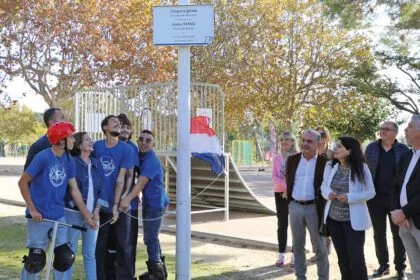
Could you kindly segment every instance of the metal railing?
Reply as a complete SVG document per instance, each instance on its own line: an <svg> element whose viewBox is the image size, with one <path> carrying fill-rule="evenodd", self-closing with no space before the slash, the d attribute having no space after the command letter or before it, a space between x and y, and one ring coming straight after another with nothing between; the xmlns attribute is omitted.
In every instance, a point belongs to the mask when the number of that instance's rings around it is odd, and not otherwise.
<svg viewBox="0 0 420 280"><path fill-rule="evenodd" d="M82 90L76 93L75 98L75 123L77 131L87 131L93 140L103 139L103 134L101 128L101 122L107 115L125 113L132 123L133 137L136 138L143 129L148 129L154 131L156 144L155 151L175 151L177 140L177 84L174 82L150 84L138 86L117 87L113 88L98 88ZM225 138L224 121L224 94L219 85L199 83L191 83L191 117L196 116L198 108L209 109L211 113L212 127L218 136L222 146L224 147Z"/></svg>

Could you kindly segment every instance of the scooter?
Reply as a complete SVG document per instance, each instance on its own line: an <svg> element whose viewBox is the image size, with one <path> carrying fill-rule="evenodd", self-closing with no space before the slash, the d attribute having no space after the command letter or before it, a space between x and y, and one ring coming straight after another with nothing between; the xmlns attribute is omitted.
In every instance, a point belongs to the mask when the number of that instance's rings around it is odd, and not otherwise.
<svg viewBox="0 0 420 280"><path fill-rule="evenodd" d="M53 220L43 218L43 220L41 221L49 222L54 224L52 235L51 243L49 253L48 261L47 265L46 280L49 280L50 274L53 258L54 249L55 245L55 241L58 228L59 225L66 226L70 228L71 228L85 232L87 231L87 228L81 226L64 223ZM27 217L26 218L32 219L31 215L29 214L25 216Z"/></svg>

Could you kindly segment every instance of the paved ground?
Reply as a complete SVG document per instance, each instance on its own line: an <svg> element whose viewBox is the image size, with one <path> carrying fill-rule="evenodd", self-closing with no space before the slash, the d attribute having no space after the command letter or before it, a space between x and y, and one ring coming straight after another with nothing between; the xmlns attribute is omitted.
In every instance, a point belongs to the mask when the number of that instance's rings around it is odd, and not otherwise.
<svg viewBox="0 0 420 280"><path fill-rule="evenodd" d="M272 216L234 211L236 212L231 212L231 218L228 222L223 221L223 213L213 213L193 215L191 228L193 239L191 250L193 261L216 263L233 267L242 273L236 276L227 278L222 274L219 279L279 279L294 279L293 270L289 267L278 269L273 266L276 256L276 218ZM16 160L0 159L0 199L22 202L17 185L18 176L21 172L23 160ZM257 195L268 203L273 203L271 184L271 171L260 172L248 170L249 174L243 176ZM366 235L365 253L368 270L370 274L377 266L372 235L372 230L367 230ZM340 279L335 251L330 256L330 279ZM163 242L163 247L175 253L175 240L173 235L164 235ZM0 213L6 212L2 215L23 215L23 208L7 207L3 205L0 209ZM165 231L175 232L175 217L167 217ZM316 266L308 262L308 279L316 279ZM308 236L306 246L308 250L307 259L312 256L309 238ZM393 251L391 235L389 231L387 234L391 255ZM393 279L394 271L392 270L390 275L381 279ZM289 237L289 246L291 241Z"/></svg>

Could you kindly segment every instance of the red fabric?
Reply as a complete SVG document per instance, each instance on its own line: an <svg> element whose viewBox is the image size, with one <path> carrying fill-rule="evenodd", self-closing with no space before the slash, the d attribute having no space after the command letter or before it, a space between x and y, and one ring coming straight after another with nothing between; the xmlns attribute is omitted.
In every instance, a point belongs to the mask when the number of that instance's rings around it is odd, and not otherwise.
<svg viewBox="0 0 420 280"><path fill-rule="evenodd" d="M209 125L208 117L202 116L198 116L191 119L190 135L191 134L207 134L210 138L210 136L214 136L216 135L213 129L210 128Z"/></svg>

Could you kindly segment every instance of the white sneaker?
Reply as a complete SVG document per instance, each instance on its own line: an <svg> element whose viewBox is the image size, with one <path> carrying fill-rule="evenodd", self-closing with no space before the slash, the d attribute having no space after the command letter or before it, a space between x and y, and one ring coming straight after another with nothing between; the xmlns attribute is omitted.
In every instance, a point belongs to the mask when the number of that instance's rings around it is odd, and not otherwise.
<svg viewBox="0 0 420 280"><path fill-rule="evenodd" d="M295 266L295 262L294 255L293 253L291 256L290 266L293 267Z"/></svg>
<svg viewBox="0 0 420 280"><path fill-rule="evenodd" d="M285 263L286 257L285 259L285 254L283 253L279 253L278 256L278 258L275 264L277 268L278 267L283 267Z"/></svg>

